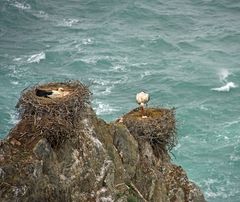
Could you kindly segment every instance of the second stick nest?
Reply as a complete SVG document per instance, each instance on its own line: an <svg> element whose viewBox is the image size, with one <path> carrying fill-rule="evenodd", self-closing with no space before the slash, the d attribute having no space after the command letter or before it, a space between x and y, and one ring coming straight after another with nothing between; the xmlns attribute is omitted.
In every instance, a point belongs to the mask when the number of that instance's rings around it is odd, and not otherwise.
<svg viewBox="0 0 240 202"><path fill-rule="evenodd" d="M166 150L170 151L177 143L176 134L176 128L175 113L174 109L152 108L148 108L144 110L144 114L148 118L142 118L142 114L140 108L136 108L127 114L122 117L123 124L127 127L131 134L133 134L136 139L141 140L147 140L151 145L155 151L160 151Z"/></svg>

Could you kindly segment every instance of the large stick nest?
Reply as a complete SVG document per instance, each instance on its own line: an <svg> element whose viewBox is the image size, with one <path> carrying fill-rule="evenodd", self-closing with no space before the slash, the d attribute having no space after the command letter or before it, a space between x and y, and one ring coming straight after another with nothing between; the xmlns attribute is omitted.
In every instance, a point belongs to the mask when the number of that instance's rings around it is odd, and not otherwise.
<svg viewBox="0 0 240 202"><path fill-rule="evenodd" d="M91 94L88 87L78 81L68 81L70 82L58 83L49 83L32 87L23 91L18 103L16 107L19 108L21 121L18 124L10 133L10 138L13 137L22 143L29 144L40 138L44 137L48 140L52 147L59 147L65 140L69 138L76 133L76 127L80 120L84 110L90 102L90 98ZM45 90L49 91L53 90L57 90L58 88L62 88L69 93L66 96L54 98L44 97L39 97L36 93L37 89Z"/></svg>
<svg viewBox="0 0 240 202"><path fill-rule="evenodd" d="M124 125L127 127L131 134L133 134L136 139L141 140L147 140L152 146L155 152L158 152L166 150L170 151L177 143L176 134L175 112L174 109L151 108L145 109L143 114L148 117L142 119L142 114L140 108L137 108L123 116L122 120Z"/></svg>
<svg viewBox="0 0 240 202"><path fill-rule="evenodd" d="M68 81L70 82L48 83L43 85L35 86L29 89L23 91L18 103L16 107L20 109L21 114L21 118L25 118L27 116L40 116L48 114L49 117L53 116L65 116L70 113L73 114L79 114L82 108L84 108L85 104L90 102L89 100L91 94L88 87L78 81ZM61 87L70 93L64 97L56 98L40 97L36 95L36 89L49 90L56 90Z"/></svg>

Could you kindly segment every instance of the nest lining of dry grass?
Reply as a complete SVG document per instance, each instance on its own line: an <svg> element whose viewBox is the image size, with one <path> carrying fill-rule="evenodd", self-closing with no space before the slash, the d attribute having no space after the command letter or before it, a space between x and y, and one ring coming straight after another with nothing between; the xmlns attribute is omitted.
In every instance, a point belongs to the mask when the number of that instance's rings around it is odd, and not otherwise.
<svg viewBox="0 0 240 202"><path fill-rule="evenodd" d="M143 118L139 108L136 109L123 116L123 124L127 127L131 134L133 134L136 139L143 140L147 140L151 145L155 151L166 150L170 151L177 143L176 132L175 110L173 109L151 108L145 109L145 114L148 118Z"/></svg>
<svg viewBox="0 0 240 202"><path fill-rule="evenodd" d="M70 82L49 83L42 85L34 86L30 88L23 91L18 103L16 107L19 109L21 121L18 124L10 133L10 135L19 141L24 142L28 142L29 144L35 140L41 137L45 137L51 145L53 147L59 147L64 141L72 136L76 131L76 125L78 124L84 110L87 104L90 104L90 99L91 93L87 86L78 81L68 81ZM36 89L49 90L56 90L61 87L70 93L64 97L56 98L40 97L36 95Z"/></svg>

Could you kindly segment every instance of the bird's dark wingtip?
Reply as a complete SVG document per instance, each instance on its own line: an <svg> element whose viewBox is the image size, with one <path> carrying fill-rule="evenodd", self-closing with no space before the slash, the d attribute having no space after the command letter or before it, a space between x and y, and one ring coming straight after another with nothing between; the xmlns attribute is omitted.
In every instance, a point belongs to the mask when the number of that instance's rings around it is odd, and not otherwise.
<svg viewBox="0 0 240 202"><path fill-rule="evenodd" d="M48 91L40 89L37 88L35 91L36 95L40 97L49 97L47 96L52 94L52 92L50 91Z"/></svg>

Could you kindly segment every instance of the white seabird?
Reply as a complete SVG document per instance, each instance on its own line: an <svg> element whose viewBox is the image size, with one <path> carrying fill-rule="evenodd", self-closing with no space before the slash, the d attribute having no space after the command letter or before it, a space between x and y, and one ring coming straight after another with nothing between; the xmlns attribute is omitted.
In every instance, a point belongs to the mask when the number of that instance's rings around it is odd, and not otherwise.
<svg viewBox="0 0 240 202"><path fill-rule="evenodd" d="M57 89L59 90L48 90L36 89L36 95L40 97L53 98L58 98L63 97L69 94L69 92L67 91L63 91L65 90L61 87L59 88Z"/></svg>
<svg viewBox="0 0 240 202"><path fill-rule="evenodd" d="M146 116L144 116L144 106L147 105L147 104L150 99L150 98L149 94L144 92L144 91L141 92L136 95L136 100L139 105L140 105L142 114L142 118L146 118Z"/></svg>

